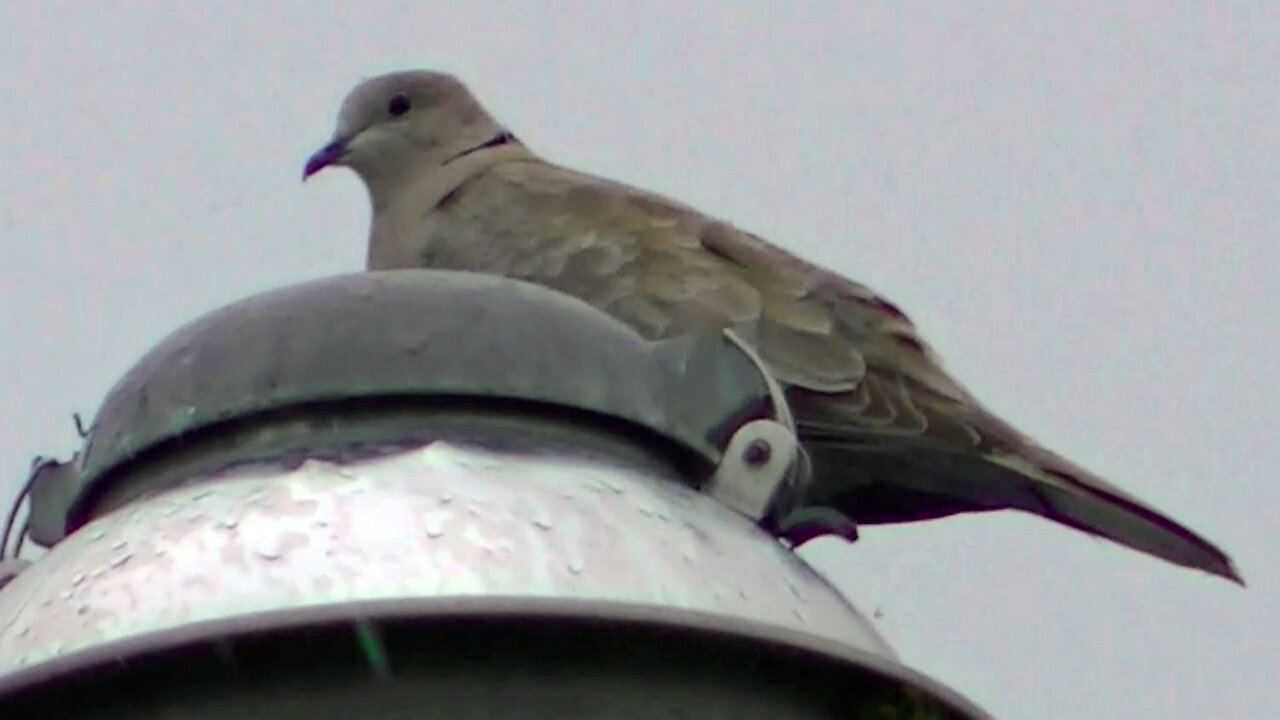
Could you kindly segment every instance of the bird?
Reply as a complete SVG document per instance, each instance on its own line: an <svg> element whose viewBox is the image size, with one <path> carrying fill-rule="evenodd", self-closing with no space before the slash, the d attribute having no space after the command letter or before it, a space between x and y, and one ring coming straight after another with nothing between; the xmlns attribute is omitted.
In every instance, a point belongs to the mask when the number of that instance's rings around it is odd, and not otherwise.
<svg viewBox="0 0 1280 720"><path fill-rule="evenodd" d="M813 478L804 505L836 511L855 524L911 522L962 513L1010 509L1025 511L1168 561L1245 584L1229 557L1211 542L1108 481L1046 449L987 409L951 375L905 313L871 288L810 262L735 225L658 194L555 164L538 155L493 116L458 78L446 72L412 69L362 80L342 101L331 140L305 162L303 181L330 166L350 168L364 182L372 207L366 269L428 268L488 273L540 284L587 301L654 342L700 332L730 330L755 350L785 393Z"/></svg>

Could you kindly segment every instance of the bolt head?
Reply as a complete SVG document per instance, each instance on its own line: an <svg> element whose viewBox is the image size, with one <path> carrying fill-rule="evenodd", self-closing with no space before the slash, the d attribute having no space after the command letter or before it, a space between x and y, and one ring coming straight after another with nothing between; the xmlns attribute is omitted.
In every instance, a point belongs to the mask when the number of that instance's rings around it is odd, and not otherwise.
<svg viewBox="0 0 1280 720"><path fill-rule="evenodd" d="M764 465L770 460L772 453L771 445L765 440L761 439L754 439L744 449L742 455L742 460L748 467L757 468Z"/></svg>

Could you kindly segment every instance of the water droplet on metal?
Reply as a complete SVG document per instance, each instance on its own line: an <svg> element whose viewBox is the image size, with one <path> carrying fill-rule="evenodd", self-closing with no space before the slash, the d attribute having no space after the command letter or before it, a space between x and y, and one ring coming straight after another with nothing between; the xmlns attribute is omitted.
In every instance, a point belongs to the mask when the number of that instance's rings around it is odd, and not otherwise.
<svg viewBox="0 0 1280 720"><path fill-rule="evenodd" d="M445 511L433 511L425 514L424 521L424 526L425 532L428 538L438 538L444 535L446 523L451 516L451 512Z"/></svg>
<svg viewBox="0 0 1280 720"><path fill-rule="evenodd" d="M533 518L532 521L533 525L538 528L545 531L553 529L553 522L551 518L545 515L540 515Z"/></svg>
<svg viewBox="0 0 1280 720"><path fill-rule="evenodd" d="M439 503L443 505L451 503L453 501L454 497L453 493L445 489L441 494L439 498Z"/></svg>
<svg viewBox="0 0 1280 720"><path fill-rule="evenodd" d="M577 576L583 572L585 565L584 560L580 557L575 556L570 558L567 564L567 568L570 573Z"/></svg>
<svg viewBox="0 0 1280 720"><path fill-rule="evenodd" d="M126 540L120 540L115 543L111 546L111 550L118 551L124 549L128 544Z"/></svg>
<svg viewBox="0 0 1280 720"><path fill-rule="evenodd" d="M283 556L284 552L280 536L276 535L268 538L262 538L254 543L254 551L260 557L266 560L276 560Z"/></svg>
<svg viewBox="0 0 1280 720"><path fill-rule="evenodd" d="M83 583L86 578L86 573L80 572L74 575L71 582L73 586L77 586Z"/></svg>
<svg viewBox="0 0 1280 720"><path fill-rule="evenodd" d="M805 593L791 580L787 578L786 583L792 595L798 600L806 603L808 599Z"/></svg>
<svg viewBox="0 0 1280 720"><path fill-rule="evenodd" d="M120 567L127 563L134 555L131 553L123 553L114 557L109 560L109 565L114 568Z"/></svg>

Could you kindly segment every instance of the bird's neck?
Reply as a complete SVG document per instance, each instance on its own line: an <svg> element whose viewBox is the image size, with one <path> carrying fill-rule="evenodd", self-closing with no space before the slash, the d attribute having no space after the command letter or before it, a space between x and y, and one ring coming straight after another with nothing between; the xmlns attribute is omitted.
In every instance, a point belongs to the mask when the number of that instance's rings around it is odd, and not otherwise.
<svg viewBox="0 0 1280 720"><path fill-rule="evenodd" d="M384 182L367 182L372 204L372 217L367 268L371 270L418 266L420 245L425 240L411 237L443 199L467 182L497 165L508 162L538 160L537 156L513 138L473 148L458 154L442 165L429 165L412 176L395 179L386 178Z"/></svg>
<svg viewBox="0 0 1280 720"><path fill-rule="evenodd" d="M433 208L447 195L472 178L497 164L513 160L534 158L533 154L509 133L501 132L492 138L465 149L440 158L423 157L418 161L400 164L388 164L392 171L380 173L377 177L364 177L369 192L375 216L379 213L407 203L426 212Z"/></svg>

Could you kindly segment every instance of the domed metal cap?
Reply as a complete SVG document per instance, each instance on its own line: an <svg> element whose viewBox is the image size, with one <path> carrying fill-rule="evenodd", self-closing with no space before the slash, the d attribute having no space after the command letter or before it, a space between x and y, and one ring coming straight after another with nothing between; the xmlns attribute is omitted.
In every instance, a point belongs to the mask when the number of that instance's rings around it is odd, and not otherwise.
<svg viewBox="0 0 1280 720"><path fill-rule="evenodd" d="M498 277L446 271L399 270L338 276L269 292L224 307L176 331L143 357L110 392L99 411L77 464L47 465L48 487L35 486L32 499L61 497L51 504L75 509L103 476L146 450L214 425L316 403L375 398L431 398L532 403L593 414L648 432L690 455L710 473L735 430L750 419L774 416L769 386L747 353L721 334L652 344L601 311L568 296L536 285ZM33 510L32 538L61 535L47 527L59 522Z"/></svg>

